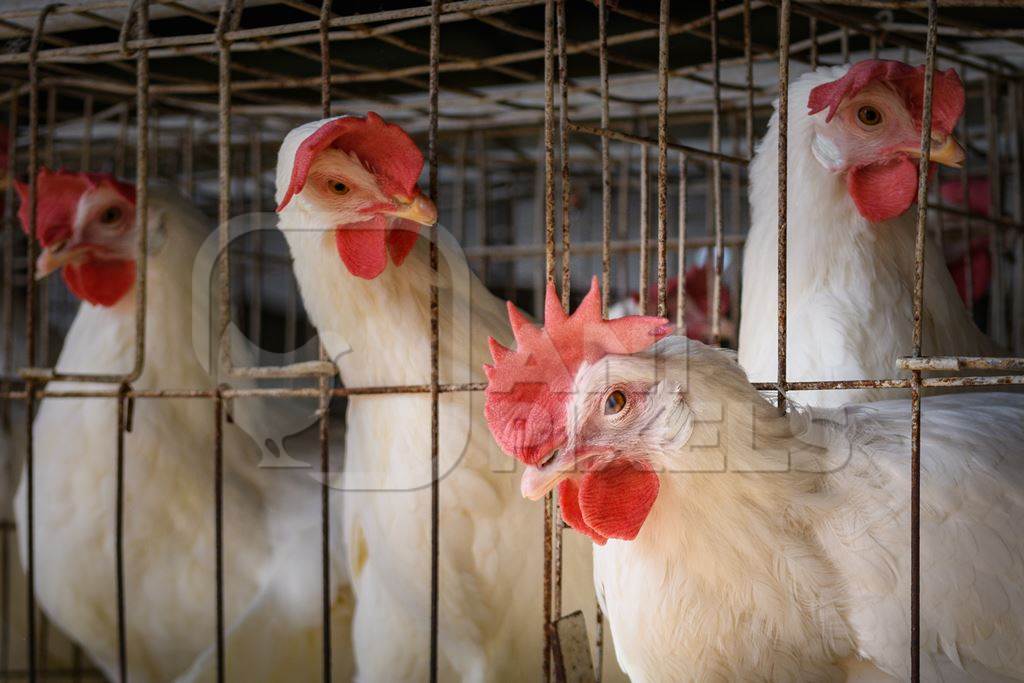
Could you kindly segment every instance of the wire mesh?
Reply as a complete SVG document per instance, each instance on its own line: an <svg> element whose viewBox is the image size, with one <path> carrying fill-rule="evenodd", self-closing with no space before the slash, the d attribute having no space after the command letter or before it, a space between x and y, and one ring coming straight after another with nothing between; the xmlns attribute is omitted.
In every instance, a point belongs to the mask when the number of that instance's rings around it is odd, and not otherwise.
<svg viewBox="0 0 1024 683"><path fill-rule="evenodd" d="M637 308L671 315L686 332L734 347L738 311L749 160L777 96L780 123L778 208L778 380L758 386L775 392L781 406L791 391L873 388L908 390L912 403L912 678L918 679L920 418L922 389L1024 383L1023 360L922 356L923 259L927 225L962 264L965 301L995 339L1018 355L1024 353L1024 105L1021 64L992 48L990 40L1020 46L1019 27L1008 28L998 9L1014 2L710 0L706 7L661 0L656 13L602 0L441 0L375 12L301 0L200 3L195 8L169 0L89 0L72 6L0 11L0 29L10 43L0 58L0 72L9 90L0 99L8 112L6 177L29 180L29 226L35 226L36 169L63 164L76 170L110 170L138 185L139 253L149 254L147 188L153 180L171 181L209 215L216 215L221 256L219 261L220 361L231 377L295 379L295 385L269 388L132 387L146 366L146 258L140 260L136 296L132 370L118 375L53 369L58 342L74 314L74 302L58 285L34 280L35 242L22 236L12 182L4 188L2 413L25 438L24 465L29 491L26 572L33 585L36 534L32 521L33 431L29 428L40 399L117 400L117 571L119 670L126 681L123 444L133 400L195 399L212 402L217 466L210 513L216 517L217 680L231 680L225 661L222 428L235 398L316 399L322 485L322 672L331 681L329 419L345 402L331 400L373 394L429 393L431 409L430 680L438 680L440 617L439 399L443 393L483 390L482 382L443 382L440 365L437 243L430 241L430 383L403 386L333 386L334 367L321 350L314 358L295 358L311 336L284 245L267 225L237 242L228 230L233 213L263 208L270 178L265 163L294 124L344 111L374 110L406 128L427 149L429 193L476 271L492 290L539 314L545 281L560 282L564 308L580 295L592 273L602 272L602 301L607 312L634 301ZM893 359L893 377L789 381L787 372L787 115L791 67L795 73L868 56L899 56L926 62L924 120L930 120L931 66L956 66L968 89L968 106L958 132L968 148L968 162L956 177L939 172L937 184L956 183L960 201L928 192L926 161L922 160L917 210L913 345L909 358ZM0 680L100 677L76 649L69 666L51 656L31 590L24 606L11 604L11 581L18 564L13 525L6 508L0 568ZM548 494L542 531L544 680L565 676L555 624L562 617L562 523L554 497ZM228 324L242 319L251 340L281 347L288 360L279 366L237 366L227 342ZM685 328L697 302L686 292L690 268L701 269L710 319L706 331ZM985 299L976 298L975 261L982 252L971 248L983 232L985 257L993 264ZM983 211L970 203L972 173L991 178ZM23 644L11 641L13 612L24 609L28 635ZM600 678L606 642L598 612L595 675ZM925 377L926 371L978 371L975 377ZM45 386L52 379L77 383L75 389ZM9 419L13 408L24 411L19 424Z"/></svg>

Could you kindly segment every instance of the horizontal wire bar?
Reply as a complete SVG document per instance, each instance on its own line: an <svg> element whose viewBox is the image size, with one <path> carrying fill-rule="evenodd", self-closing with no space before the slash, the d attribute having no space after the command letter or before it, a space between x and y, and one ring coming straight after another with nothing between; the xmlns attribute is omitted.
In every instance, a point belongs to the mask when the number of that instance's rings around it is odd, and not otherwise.
<svg viewBox="0 0 1024 683"><path fill-rule="evenodd" d="M619 141L645 145L656 148L658 147L658 139L636 135L613 129L572 122L568 122L569 130L607 138ZM673 142L667 142L667 147L673 150L684 152L687 156L708 161L718 160L743 166L748 165L749 160L743 157L736 156L723 153L717 153Z"/></svg>

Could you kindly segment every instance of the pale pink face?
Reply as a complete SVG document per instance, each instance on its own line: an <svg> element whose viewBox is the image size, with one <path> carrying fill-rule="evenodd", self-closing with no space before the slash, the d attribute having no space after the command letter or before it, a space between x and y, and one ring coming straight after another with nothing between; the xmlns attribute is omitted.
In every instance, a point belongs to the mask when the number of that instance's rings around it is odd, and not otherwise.
<svg viewBox="0 0 1024 683"><path fill-rule="evenodd" d="M859 212L867 219L876 222L896 217L906 211L916 198L922 121L923 69L892 61L868 60L854 65L841 79L816 87L811 93L808 103L810 114L828 111L816 117L812 147L815 157L826 170L845 175L848 190ZM963 110L964 102L963 88L955 71L935 73L930 161L955 166L962 162L965 153L950 133Z"/></svg>
<svg viewBox="0 0 1024 683"><path fill-rule="evenodd" d="M64 171L52 172L42 167L37 177L37 197L36 236L42 249L36 264L36 278L42 278L59 269L72 292L83 300L97 305L112 306L127 294L134 284L136 268L135 195L134 187L106 174L75 173ZM29 229L28 186L19 182L16 186L21 202L19 215L24 231Z"/></svg>

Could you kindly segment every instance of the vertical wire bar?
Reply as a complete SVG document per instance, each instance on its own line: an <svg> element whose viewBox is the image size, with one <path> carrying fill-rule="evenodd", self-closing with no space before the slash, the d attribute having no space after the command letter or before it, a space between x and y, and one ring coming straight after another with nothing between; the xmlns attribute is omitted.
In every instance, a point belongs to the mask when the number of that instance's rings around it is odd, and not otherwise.
<svg viewBox="0 0 1024 683"><path fill-rule="evenodd" d="M1019 223L1024 221L1024 123L1021 112L1024 107L1024 84L1019 80L1011 82L1008 95L1009 127L1014 133L1014 146L1012 151L1014 186L1013 196L1014 200L1014 218ZM1024 355L1024 233L1018 232L1016 238L1012 292L1012 310L1011 314L1012 328L1012 348L1015 355Z"/></svg>
<svg viewBox="0 0 1024 683"><path fill-rule="evenodd" d="M115 146L114 174L119 178L126 178L127 136L129 106L126 101L118 114L118 133Z"/></svg>
<svg viewBox="0 0 1024 683"><path fill-rule="evenodd" d="M486 247L490 241L488 214L489 207L487 194L488 186L486 171L487 167L486 141L482 129L473 132L476 173L475 182L475 220L479 234L480 244ZM490 259L486 252L480 262L481 280L487 284L490 268Z"/></svg>
<svg viewBox="0 0 1024 683"><path fill-rule="evenodd" d="M331 379L322 374L318 378L318 416L318 434L320 454L321 485L321 596L322 680L326 683L332 681L331 614L330 529L330 498L329 494L330 454L329 432ZM319 40L321 67L320 96L323 119L331 117L331 73L329 28L332 0L322 0L319 18ZM321 339L318 345L318 356L321 361L329 360L326 349ZM434 50L433 25L431 31L431 54ZM436 415L436 400L432 400L432 415ZM436 126L436 120L432 118L432 126ZM432 424L436 422L436 417L432 416ZM437 312L432 304L432 314ZM433 174L433 159L430 167ZM436 428L434 432L436 441Z"/></svg>
<svg viewBox="0 0 1024 683"><path fill-rule="evenodd" d="M568 109L569 103L568 67L566 49L566 19L565 0L556 0L556 21L558 60L559 114L559 150L561 177L561 206L562 260L561 295L563 310L569 311L571 288L571 259L570 222L571 188L569 169ZM560 618L562 611L562 597L563 525L560 507L552 502L552 565L552 622ZM562 668L562 654L555 652L556 666ZM553 638L554 624L550 623Z"/></svg>
<svg viewBox="0 0 1024 683"><path fill-rule="evenodd" d="M81 152L80 166L80 170L84 172L91 172L92 158L92 145L93 123L94 99L92 95L86 95L83 99L83 128Z"/></svg>
<svg viewBox="0 0 1024 683"><path fill-rule="evenodd" d="M36 286L35 277L36 241L38 210L38 160L39 96L38 52L46 20L56 5L51 4L44 7L39 13L30 43L28 68L29 86L29 139L28 162L29 190L29 216L26 288L26 339L27 363L30 367L36 364L36 315ZM35 383L30 380L26 384L26 461L25 465L27 492L27 582L26 599L28 636L27 640L29 680L34 683L37 679L36 644L36 612L34 596L35 577L34 478L34 443L32 426L35 412Z"/></svg>
<svg viewBox="0 0 1024 683"><path fill-rule="evenodd" d="M649 248L649 150L647 145L640 145L640 221L639 306L641 315L646 315L648 310Z"/></svg>
<svg viewBox="0 0 1024 683"><path fill-rule="evenodd" d="M223 635L225 631L224 596L224 576L223 557L224 551L223 528L223 401L219 388L214 397L215 440L214 445L214 512L215 534L215 570L217 650L217 681L226 681Z"/></svg>
<svg viewBox="0 0 1024 683"><path fill-rule="evenodd" d="M430 227L430 247L429 252L431 271L430 302L430 357L431 361L430 380L431 420L431 552L430 565L430 683L437 683L438 677L439 595L439 558L440 536L439 508L440 498L439 463L439 286L437 236L437 223ZM429 192L431 200L436 204L438 200L438 114L441 0L432 0L429 45L429 126L428 139L429 171Z"/></svg>
<svg viewBox="0 0 1024 683"><path fill-rule="evenodd" d="M968 209L964 212L962 226L963 230L964 252L963 256L965 289L965 303L973 320L974 314L974 284L973 280L972 227L971 213L969 209L969 160L966 156L970 154L970 144L968 118L969 112L966 106L958 124L958 135L963 144L965 152L965 159L959 170L959 176L963 208ZM968 82L967 68L963 68L960 73L964 82Z"/></svg>
<svg viewBox="0 0 1024 683"><path fill-rule="evenodd" d="M918 177L913 308L913 355L920 358L922 348L922 325L924 286L925 231L927 212L928 169L931 146L933 86L937 35L937 0L929 0L928 4L924 95L921 118L922 124L920 147L922 156L919 162ZM911 589L910 601L911 621L911 681L917 683L920 679L920 511L921 421L920 371L913 371L911 386L912 411L911 442Z"/></svg>
<svg viewBox="0 0 1024 683"><path fill-rule="evenodd" d="M4 204L3 220L4 232L4 246L2 304L2 319L4 339L3 348L3 362L4 374L13 374L14 366L14 336L15 332L13 320L14 253L14 236L17 229L14 206L14 182L7 182L3 188ZM17 157L18 96L11 96L8 112L8 153L5 170L7 179L13 179L16 173ZM10 426L10 400L4 400L0 412L0 426L5 427ZM6 391L10 386L5 383L0 385Z"/></svg>
<svg viewBox="0 0 1024 683"><path fill-rule="evenodd" d="M452 214L453 233L457 242L463 245L465 237L466 166L468 147L468 135L460 134L456 142L455 165L455 176L453 189Z"/></svg>
<svg viewBox="0 0 1024 683"><path fill-rule="evenodd" d="M146 315L148 261L148 218L149 138L149 90L150 72L148 48L140 47L136 52L136 121L137 137L136 160L136 224L139 230L137 252L142 255L138 262L135 287L135 367L129 376L132 380L141 374L145 361ZM149 0L138 0L137 7L136 35L139 40L148 39Z"/></svg>
<svg viewBox="0 0 1024 683"><path fill-rule="evenodd" d="M616 234L618 238L623 240L628 238L630 225L629 219L631 156L633 145L626 144L621 146L623 156L619 162L618 193L617 205ZM629 289L629 259L620 259L620 266L617 279L618 296L627 296Z"/></svg>
<svg viewBox="0 0 1024 683"><path fill-rule="evenodd" d="M569 172L568 117L568 94L566 40L565 0L556 0L557 16L558 82L560 96L559 111L559 148L561 174L562 270L561 292L563 308L568 312L571 285L570 276L570 218L571 188ZM560 566L560 540L561 534L560 525L556 524L557 535L559 539L559 546L555 561L556 566ZM560 587L556 586L556 606L560 601ZM560 584L560 577L556 575L556 582ZM556 609L555 614L556 619L560 615Z"/></svg>
<svg viewBox="0 0 1024 683"><path fill-rule="evenodd" d="M252 256L251 288L249 316L249 337L260 347L262 335L262 292L263 250L262 215L263 202L262 183L262 142L260 134L262 126L253 124L249 129L249 151L250 173L253 183L251 206L253 229L251 242Z"/></svg>
<svg viewBox="0 0 1024 683"><path fill-rule="evenodd" d="M819 49L818 42L817 19L814 17L809 17L809 24L810 52L810 66L812 70L817 68L819 61Z"/></svg>
<svg viewBox="0 0 1024 683"><path fill-rule="evenodd" d="M660 0L659 13L658 48L658 145L657 212L657 314L663 317L667 315L666 281L667 275L667 152L668 134L667 111L668 85L668 32L670 17L670 0ZM712 0L713 26L717 16L714 4L715 0Z"/></svg>
<svg viewBox="0 0 1024 683"><path fill-rule="evenodd" d="M610 140L601 136L601 181L602 203L602 306L603 316L607 316L609 299L611 256L610 250L611 234L611 203L612 186L610 166ZM607 0L598 0L599 22L599 66L601 101L601 127L607 129L610 123L608 58L607 51ZM601 634L599 629L597 651L596 674L598 683L601 677L601 657L602 651ZM601 613L598 605L598 627L601 628Z"/></svg>
<svg viewBox="0 0 1024 683"><path fill-rule="evenodd" d="M988 74L984 80L984 109L989 185L989 216L995 219L1002 217L1001 185L1002 181L997 112L1000 86L995 76ZM998 345L1005 348L1008 344L1002 283L1002 232L999 224L993 222L989 225L990 233L989 247L992 266L990 275L989 316L989 333ZM968 197L965 201L965 208L969 209L970 203Z"/></svg>
<svg viewBox="0 0 1024 683"><path fill-rule="evenodd" d="M685 289L685 276L686 272L685 255L687 192L687 170L685 153L680 153L678 160L678 200L679 204L678 213L678 235L677 268L676 310L676 325L680 334L686 336L685 311L686 302Z"/></svg>
<svg viewBox="0 0 1024 683"><path fill-rule="evenodd" d="M190 116L186 119L182 137L182 181L181 190L185 197L190 199L194 199L195 186L194 181L194 163L195 159L194 146L195 143L194 118Z"/></svg>
<svg viewBox="0 0 1024 683"><path fill-rule="evenodd" d="M118 666L121 681L128 681L127 656L126 586L124 548L124 525L125 457L124 447L126 416L125 410L127 385L122 385L117 402L116 420L116 496L115 529L116 584L117 602Z"/></svg>
<svg viewBox="0 0 1024 683"><path fill-rule="evenodd" d="M721 322L720 318L721 304L722 273L724 260L722 203L722 183L721 160L716 157L712 162L712 175L714 247L714 256L711 303L711 344L716 345L720 344L721 330ZM713 104L712 127L712 151L717 155L721 149L721 95L720 78L718 0L710 0Z"/></svg>
<svg viewBox="0 0 1024 683"><path fill-rule="evenodd" d="M9 527L4 519L4 524L0 529L0 675L4 675L7 680L11 627L11 607L10 603L11 597L10 582L11 572L10 552L9 550L13 527Z"/></svg>
<svg viewBox="0 0 1024 683"><path fill-rule="evenodd" d="M743 0L743 38L746 94L745 101L745 117L746 151L748 159L753 157L754 141L754 134L753 130L754 118L753 110L754 102L753 69L751 27L751 13L750 0Z"/></svg>
<svg viewBox="0 0 1024 683"><path fill-rule="evenodd" d="M539 244L543 239L545 216L544 192L545 172L544 136L542 132L538 139L538 146L534 172L533 207L533 239ZM544 269L533 269L533 294L534 301L533 310L538 313L543 310L545 293L545 276Z"/></svg>
<svg viewBox="0 0 1024 683"><path fill-rule="evenodd" d="M778 301L777 324L777 395L780 412L785 410L785 396L787 377L786 359L787 347L787 242L788 220L788 109L790 35L791 5L790 0L781 0L779 7L779 95L778 118L778 190L777 265L777 290Z"/></svg>
<svg viewBox="0 0 1024 683"><path fill-rule="evenodd" d="M56 88L50 87L47 91L47 100L46 121L47 135L44 153L44 164L52 169L55 165L55 154L56 112L57 97Z"/></svg>
<svg viewBox="0 0 1024 683"><path fill-rule="evenodd" d="M840 42L840 47L842 62L844 64L848 64L850 55L849 52L849 39L850 35L849 28L845 26L841 27Z"/></svg>
<svg viewBox="0 0 1024 683"><path fill-rule="evenodd" d="M219 353L218 366L229 372L232 363L228 330L231 314L230 305L230 247L229 224L231 205L231 97L230 88L231 82L230 43L225 36L228 30L238 25L241 6L235 4L234 0L223 0L215 33L219 44L218 57L218 238L220 262L219 281L219 306L218 331ZM222 564L223 545L218 543L215 548L217 572L215 572L217 629L216 636L216 666L218 683L226 681L226 658L223 616L224 604L223 575L219 570ZM218 497L215 502L217 517L222 514L221 501ZM140 160L140 171L147 165Z"/></svg>
<svg viewBox="0 0 1024 683"><path fill-rule="evenodd" d="M544 63L545 95L544 128L545 162L545 271L547 283L553 283L555 275L554 210L554 50L555 37L554 32L555 16L554 0L545 0L545 40ZM543 541L544 545L543 606L543 682L551 681L552 640L548 629L552 621L552 578L554 502L553 494L549 492L545 497Z"/></svg>

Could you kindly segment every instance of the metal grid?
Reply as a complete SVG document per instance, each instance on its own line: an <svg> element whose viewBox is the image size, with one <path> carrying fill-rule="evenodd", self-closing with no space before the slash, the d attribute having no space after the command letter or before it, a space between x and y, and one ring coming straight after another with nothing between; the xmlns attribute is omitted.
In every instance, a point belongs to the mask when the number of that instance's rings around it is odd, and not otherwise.
<svg viewBox="0 0 1024 683"><path fill-rule="evenodd" d="M667 297L669 276L702 256L710 267L711 343L722 341L722 286L738 289L747 163L773 95L779 95L778 381L758 388L775 391L781 405L790 390L909 389L912 399L912 679L918 679L920 394L925 387L1022 384L1023 375L925 378L922 371L943 370L1024 370L1024 192L1021 70L996 52L975 51L986 39L1024 45L1004 14L963 8L1021 7L1015 0L952 0L939 13L937 0L709 1L705 10L661 0L657 14L604 0L466 0L368 12L297 0L264 3L227 0L198 9L172 0L97 0L69 6L0 12L0 26L15 37L0 60L11 138L6 177L28 177L34 226L36 168L75 157L78 169L105 167L136 180L140 252L146 254L148 178L169 178L218 217L221 249L219 296L221 333L244 299L250 336L261 339L265 283L288 280L286 258L257 233L243 251L229 241L228 220L239 208L264 206L264 159L293 124L329 114L339 99L353 112L372 107L426 141L429 193L490 288L538 308L544 281L560 280L564 306L569 306L575 274L601 271L603 305L635 288L642 308L673 315L682 326L687 300L680 285L674 303ZM931 121L931 68L939 61L957 66L981 112L987 174L1013 176L1008 198L992 190L988 216L929 197L926 177L930 135L922 134L914 293L913 356L895 360L892 379L788 382L786 372L787 98L791 64L843 63L854 53L877 55L895 48L928 64L923 119ZM3 323L10 332L22 311L25 348L16 359L14 333L4 334L3 414L15 403L25 406L26 476L32 482L32 418L40 398L118 398L117 585L122 680L127 670L124 615L123 444L134 401L180 398L210 401L216 425L214 496L219 680L226 680L224 649L221 434L226 402L247 396L315 398L319 403L320 468L329 470L328 409L332 398L385 393L431 394L431 636L429 646L432 680L437 680L439 569L438 401L440 393L482 390L482 383L446 384L439 381L438 282L431 282L431 371L429 385L332 388L333 365L324 357L277 367L234 367L226 341L219 352L230 376L304 380L301 387L265 389L133 389L144 366L146 258L138 268L134 369L125 375L59 374L52 369L51 327L64 328L74 304L55 287L37 285L33 276L36 245L19 237L9 183L5 208ZM937 240L971 242L973 230L986 230L998 265L1012 249L1012 278L996 274L987 314L989 332L1014 349L1018 358L922 358L921 321L925 233L930 215ZM543 528L545 680L566 676L555 623L561 615L561 520L549 494ZM11 668L11 643L0 639L0 679L94 676L77 652L71 672L47 668L30 596L26 668ZM533 43L532 48L483 54L450 39L472 28ZM328 524L329 495L323 484L324 679L330 680ZM285 304L284 345L292 350L305 328L292 283ZM48 391L46 381L107 383L107 390ZM4 525L3 596L8 594L11 525ZM383 50L385 67L371 67L357 59L361 51ZM31 486L29 486L28 581L34 573ZM597 195L600 209L581 212L573 204ZM962 124L968 140L977 115L970 106ZM966 248L967 298L971 298L971 248ZM203 159L202 142L217 142L215 158ZM288 56L288 72L266 66ZM668 238L672 209L676 215L676 237ZM670 96L670 85L687 84L682 95ZM587 30L566 25L569 11ZM436 275L438 253L432 240L430 260ZM653 260L654 301L647 301ZM100 138L113 143L104 159ZM958 176L967 197L967 170Z"/></svg>

